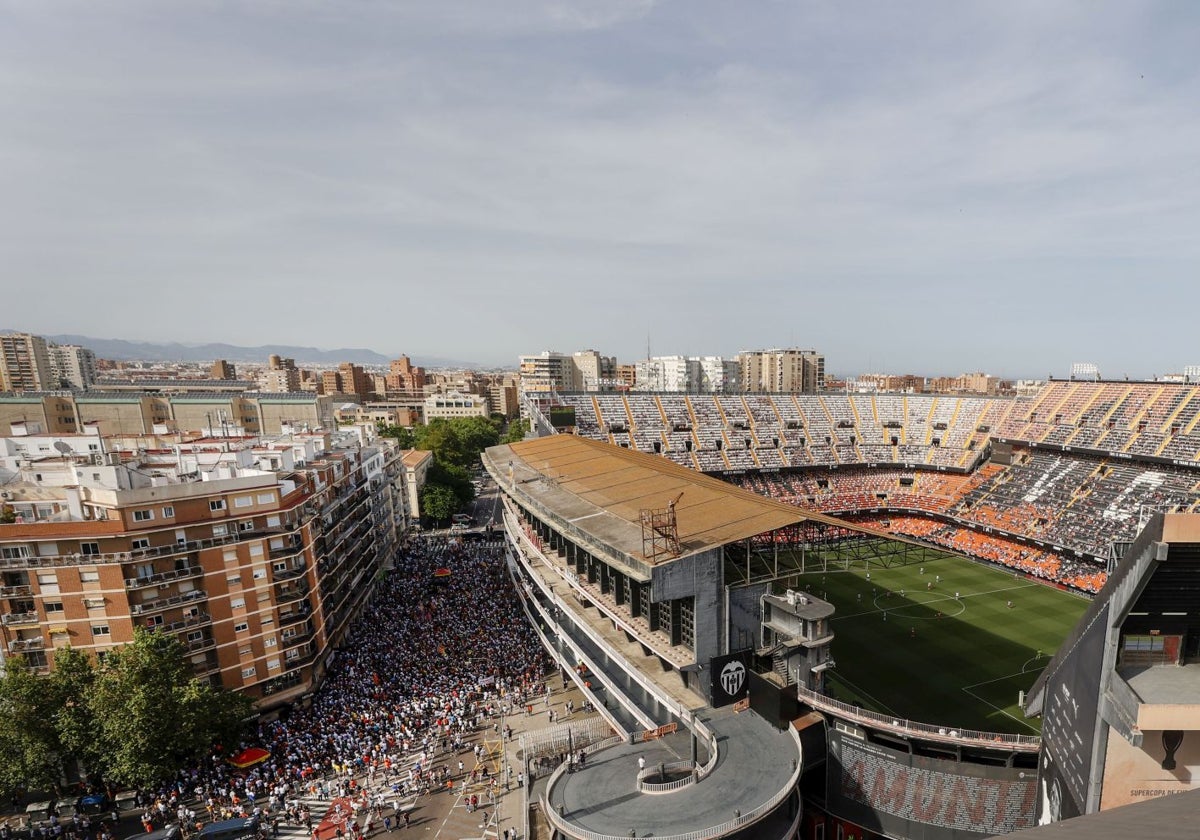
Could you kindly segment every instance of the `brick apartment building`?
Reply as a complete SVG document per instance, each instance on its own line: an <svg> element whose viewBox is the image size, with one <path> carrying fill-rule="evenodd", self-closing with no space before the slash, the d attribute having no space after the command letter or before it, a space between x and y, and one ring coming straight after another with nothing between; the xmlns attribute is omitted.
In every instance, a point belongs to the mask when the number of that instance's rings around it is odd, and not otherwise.
<svg viewBox="0 0 1200 840"><path fill-rule="evenodd" d="M137 451L109 451L130 441L105 440L95 429L84 435L42 435L36 426L18 426L13 437L0 438L0 501L12 524L0 524L0 628L3 658L20 653L39 671L53 667L55 649L68 645L98 656L130 640L137 625L177 634L187 647L195 673L229 689L244 691L263 709L298 698L319 683L334 649L370 593L378 572L394 559L408 522L406 475L401 453L386 441L364 446L349 435L288 435L275 438L139 438Z"/></svg>

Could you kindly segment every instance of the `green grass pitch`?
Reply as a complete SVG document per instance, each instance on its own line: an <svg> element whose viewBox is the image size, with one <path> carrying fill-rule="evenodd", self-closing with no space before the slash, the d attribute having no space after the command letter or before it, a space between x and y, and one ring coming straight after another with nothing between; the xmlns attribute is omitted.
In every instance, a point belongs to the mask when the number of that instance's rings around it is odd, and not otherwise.
<svg viewBox="0 0 1200 840"><path fill-rule="evenodd" d="M826 674L833 696L885 714L920 722L993 732L1037 734L1041 721L1025 718L1018 704L1018 693L1028 690L1086 608L1087 600L1014 574L931 549L921 559L885 568L874 561L866 569L864 560L846 561L830 550L824 572L817 552L808 553L805 574L799 576L800 587L835 604L832 653L837 667Z"/></svg>

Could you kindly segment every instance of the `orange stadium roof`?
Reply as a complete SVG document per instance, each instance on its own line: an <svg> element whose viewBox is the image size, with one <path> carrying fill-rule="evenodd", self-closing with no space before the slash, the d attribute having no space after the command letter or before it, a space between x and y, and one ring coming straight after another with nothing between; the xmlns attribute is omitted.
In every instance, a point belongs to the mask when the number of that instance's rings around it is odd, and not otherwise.
<svg viewBox="0 0 1200 840"><path fill-rule="evenodd" d="M500 483L597 541L644 563L640 513L643 509L662 509L678 497L675 509L682 557L804 522L822 523L874 536L896 539L880 532L758 495L656 456L573 435L556 435L490 448L485 455Z"/></svg>

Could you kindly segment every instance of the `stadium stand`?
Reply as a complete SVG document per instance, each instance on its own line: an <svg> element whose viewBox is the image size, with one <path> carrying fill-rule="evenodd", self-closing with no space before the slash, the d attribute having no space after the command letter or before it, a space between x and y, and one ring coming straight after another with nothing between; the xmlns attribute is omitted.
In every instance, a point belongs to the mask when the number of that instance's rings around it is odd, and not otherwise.
<svg viewBox="0 0 1200 840"><path fill-rule="evenodd" d="M1116 551L1133 538L1147 511L1200 511L1200 386L1181 383L1049 381L1032 400L902 394L771 394L767 395L567 394L557 399L576 408L576 433L659 455L691 468L722 475L755 491L808 508L871 522L894 533L911 536L1084 591L1096 592ZM1008 464L986 463L997 445L1005 447Z"/></svg>

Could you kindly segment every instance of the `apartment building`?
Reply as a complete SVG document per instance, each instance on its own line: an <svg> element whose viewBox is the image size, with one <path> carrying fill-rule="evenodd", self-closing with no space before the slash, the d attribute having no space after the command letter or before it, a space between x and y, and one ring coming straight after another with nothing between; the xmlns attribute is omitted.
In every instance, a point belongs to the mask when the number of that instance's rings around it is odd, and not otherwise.
<svg viewBox="0 0 1200 840"><path fill-rule="evenodd" d="M743 351L738 354L740 389L748 393L815 393L825 389L825 365L824 356L815 350L781 349Z"/></svg>
<svg viewBox="0 0 1200 840"><path fill-rule="evenodd" d="M49 345L48 350L52 382L46 387L55 388L59 387L86 390L92 387L97 378L95 353L89 349L76 345Z"/></svg>
<svg viewBox="0 0 1200 840"><path fill-rule="evenodd" d="M262 709L297 698L320 682L330 655L371 590L379 570L392 562L408 523L408 498L401 452L388 444L351 445L356 436L295 435L249 440L198 438L163 449L136 453L115 451L93 428L88 435L49 436L23 433L0 440L0 502L12 524L0 524L0 627L3 657L21 654L39 671L53 667L55 649L68 645L99 657L131 639L136 625L178 634L198 675L251 696Z"/></svg>
<svg viewBox="0 0 1200 840"><path fill-rule="evenodd" d="M0 435L11 434L13 424L32 423L49 432L70 433L96 422L104 435L130 435L151 434L158 427L188 431L207 430L227 435L246 436L280 434L287 428L335 428L334 398L307 392L274 393L225 390L209 390L196 392L166 393L113 391L0 393Z"/></svg>
<svg viewBox="0 0 1200 840"><path fill-rule="evenodd" d="M453 391L448 393L431 395L424 402L424 415L426 423L437 418L478 417L488 417L488 400L482 396Z"/></svg>
<svg viewBox="0 0 1200 840"><path fill-rule="evenodd" d="M738 362L717 356L692 357L677 355L650 358L636 363L633 379L636 383L635 390L674 393L726 393L736 391L739 372Z"/></svg>
<svg viewBox="0 0 1200 840"><path fill-rule="evenodd" d="M58 387L51 364L48 343L44 337L26 333L0 333L0 391L28 391L51 390Z"/></svg>

